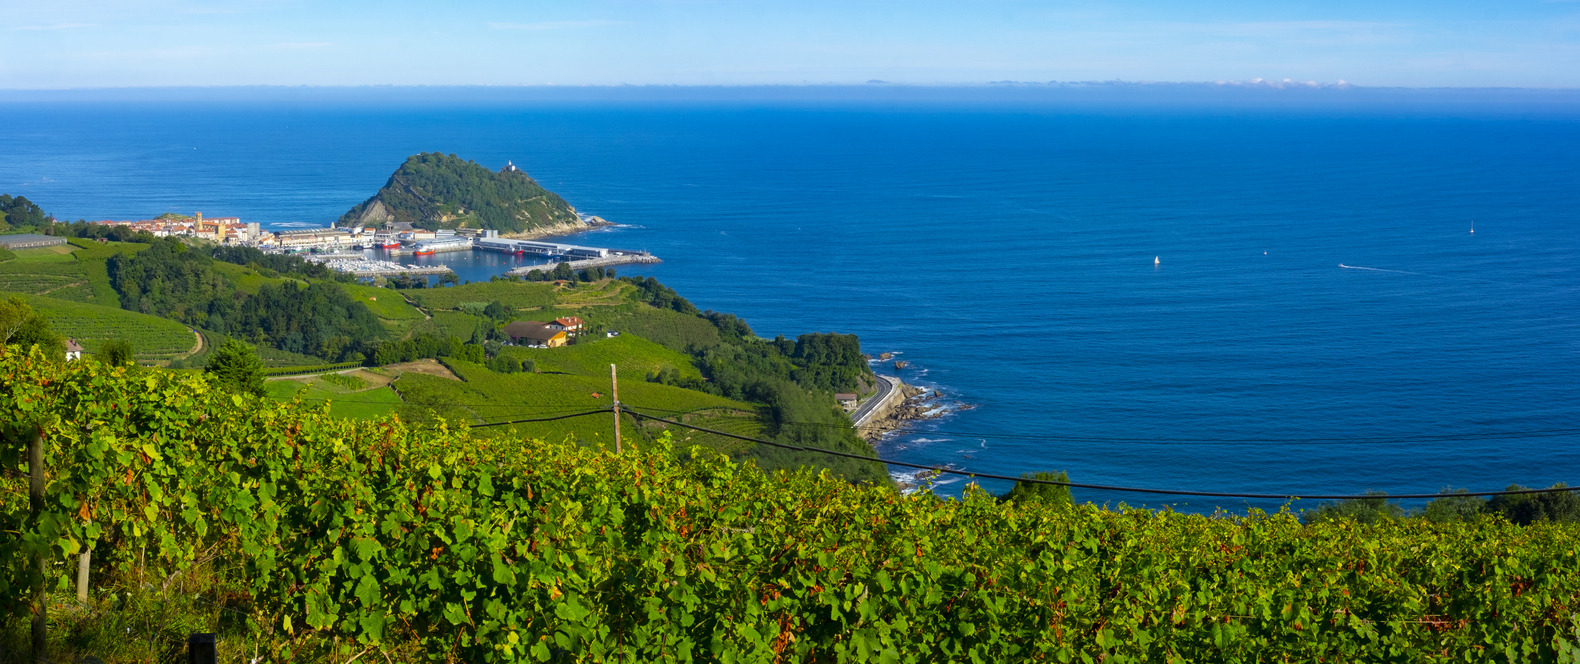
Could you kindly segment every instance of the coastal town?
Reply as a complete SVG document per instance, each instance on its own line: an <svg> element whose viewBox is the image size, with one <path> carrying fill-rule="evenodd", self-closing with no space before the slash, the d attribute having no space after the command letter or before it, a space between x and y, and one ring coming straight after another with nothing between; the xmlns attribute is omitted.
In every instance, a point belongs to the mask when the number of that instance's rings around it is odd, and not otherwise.
<svg viewBox="0 0 1580 664"><path fill-rule="evenodd" d="M192 215L166 214L153 219L130 221L101 220L87 223L126 228L132 232L146 232L156 237L186 237L229 246L247 246L269 253L300 254L338 271L370 277L398 273L443 273L448 269L434 265L413 266L364 256L363 249L379 249L388 257L420 256L459 251L485 251L543 258L545 263L512 269L510 273L524 275L535 269L551 270L563 261L577 269L639 263L656 263L660 260L648 252L584 246L545 241L500 237L498 230L469 228L447 229L425 229L397 223L385 228L367 226L296 228L267 231L257 222L245 222L234 216L204 218L202 211ZM582 221L589 226L608 224L598 217L586 216Z"/></svg>

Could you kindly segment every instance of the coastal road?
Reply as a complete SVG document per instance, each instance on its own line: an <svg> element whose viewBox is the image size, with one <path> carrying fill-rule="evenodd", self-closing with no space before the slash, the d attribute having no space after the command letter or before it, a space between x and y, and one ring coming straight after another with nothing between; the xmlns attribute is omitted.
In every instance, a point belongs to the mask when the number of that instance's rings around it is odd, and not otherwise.
<svg viewBox="0 0 1580 664"><path fill-rule="evenodd" d="M878 392L868 399L851 412L851 417L855 426L859 427L865 424L865 420L869 418L876 407L887 400L891 391L895 390L898 380L880 375L874 374L877 381Z"/></svg>

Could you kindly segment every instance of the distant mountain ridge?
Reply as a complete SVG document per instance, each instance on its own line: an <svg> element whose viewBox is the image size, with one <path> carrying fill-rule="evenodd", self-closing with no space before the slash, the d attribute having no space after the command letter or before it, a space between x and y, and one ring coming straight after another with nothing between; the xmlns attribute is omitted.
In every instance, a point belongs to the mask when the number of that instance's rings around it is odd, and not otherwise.
<svg viewBox="0 0 1580 664"><path fill-rule="evenodd" d="M412 155L402 164L376 194L351 209L339 219L339 225L384 226L393 223L408 223L416 227L433 229L463 227L493 229L505 233L519 233L546 227L581 224L574 209L558 195L545 189L524 172L512 166L493 171L471 160L435 152Z"/></svg>

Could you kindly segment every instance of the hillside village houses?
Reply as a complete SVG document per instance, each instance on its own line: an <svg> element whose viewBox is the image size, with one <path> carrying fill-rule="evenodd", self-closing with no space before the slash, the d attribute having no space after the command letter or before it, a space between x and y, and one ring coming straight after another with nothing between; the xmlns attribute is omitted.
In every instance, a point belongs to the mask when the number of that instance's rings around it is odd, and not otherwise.
<svg viewBox="0 0 1580 664"><path fill-rule="evenodd" d="M198 211L191 219L157 219L133 221L120 221L104 220L91 223L109 226L125 226L134 231L145 231L157 237L186 236L201 238L224 244L255 244L272 235L261 230L261 226L258 222L244 223L236 217L203 218L202 213Z"/></svg>
<svg viewBox="0 0 1580 664"><path fill-rule="evenodd" d="M568 342L568 336L565 329L541 322L533 321L515 321L505 326L503 330L513 343L526 346L551 348L565 346Z"/></svg>

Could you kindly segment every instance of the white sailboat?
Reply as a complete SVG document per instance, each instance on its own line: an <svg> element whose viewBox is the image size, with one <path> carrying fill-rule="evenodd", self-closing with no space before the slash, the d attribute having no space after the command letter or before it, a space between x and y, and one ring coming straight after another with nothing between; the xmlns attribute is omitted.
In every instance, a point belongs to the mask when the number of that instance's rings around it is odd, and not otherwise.
<svg viewBox="0 0 1580 664"><path fill-rule="evenodd" d="M1470 232L1470 234L1474 234L1474 221L1472 221Z"/></svg>
<svg viewBox="0 0 1580 664"><path fill-rule="evenodd" d="M1160 262L1160 257L1156 256L1155 255L1154 264L1159 266Z"/></svg>

